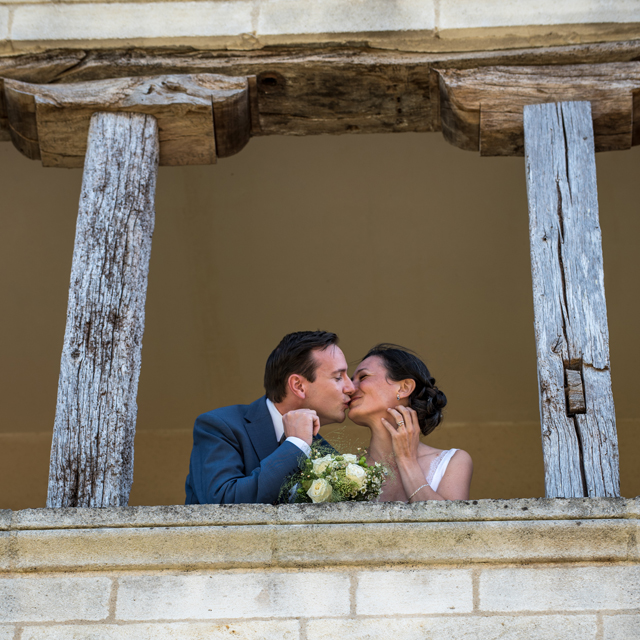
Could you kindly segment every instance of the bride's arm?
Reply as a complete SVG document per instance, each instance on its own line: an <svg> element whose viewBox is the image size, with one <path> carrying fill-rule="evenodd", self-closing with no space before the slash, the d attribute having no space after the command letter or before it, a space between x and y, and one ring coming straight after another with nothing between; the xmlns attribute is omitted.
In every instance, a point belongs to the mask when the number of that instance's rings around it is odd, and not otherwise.
<svg viewBox="0 0 640 640"><path fill-rule="evenodd" d="M410 502L433 500L451 500L468 499L469 490L473 465L470 457L466 452L459 450L453 455L436 492L427 484L424 473L418 461L418 450L420 431L416 411L407 407L399 406L394 409L388 409L390 416L390 421L383 419L383 423L391 435L395 457L403 487Z"/></svg>

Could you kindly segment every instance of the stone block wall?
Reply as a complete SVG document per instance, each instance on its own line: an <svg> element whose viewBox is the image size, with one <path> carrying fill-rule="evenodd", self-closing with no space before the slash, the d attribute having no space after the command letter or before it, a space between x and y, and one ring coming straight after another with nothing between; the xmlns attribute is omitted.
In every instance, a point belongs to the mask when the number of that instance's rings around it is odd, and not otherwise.
<svg viewBox="0 0 640 640"><path fill-rule="evenodd" d="M640 570L638 542L639 500L576 499L460 502L415 504L253 505L2 512L0 519L0 640L36 640L210 638L313 640L340 638L427 640L522 638L541 640L626 640L640 637Z"/></svg>
<svg viewBox="0 0 640 640"><path fill-rule="evenodd" d="M189 46L207 49L251 50L271 46L330 44L366 45L377 48L417 51L470 51L636 39L640 31L640 9L634 0L540 0L528 3L512 3L501 0L367 0L325 0L311 3L307 0L53 0L0 0L0 54L59 48L87 48Z"/></svg>

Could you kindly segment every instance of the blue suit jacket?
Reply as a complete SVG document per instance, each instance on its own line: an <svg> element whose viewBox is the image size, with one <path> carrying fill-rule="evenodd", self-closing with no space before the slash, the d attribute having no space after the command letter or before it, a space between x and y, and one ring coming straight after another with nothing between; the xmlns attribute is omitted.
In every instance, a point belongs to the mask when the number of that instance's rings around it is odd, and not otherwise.
<svg viewBox="0 0 640 640"><path fill-rule="evenodd" d="M306 456L296 445L286 441L278 447L271 417L266 404L266 398L262 397L249 405L236 405L220 408L201 415L196 420L194 428L194 439L189 472L186 481L186 504L270 503L276 503L281 487L286 477L299 469L299 463Z"/></svg>

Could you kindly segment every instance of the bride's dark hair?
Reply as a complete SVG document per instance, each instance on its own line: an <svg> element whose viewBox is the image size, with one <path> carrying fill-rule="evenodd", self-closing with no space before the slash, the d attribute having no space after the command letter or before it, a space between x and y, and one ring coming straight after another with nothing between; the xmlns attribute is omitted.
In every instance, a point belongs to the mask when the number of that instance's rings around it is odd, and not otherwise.
<svg viewBox="0 0 640 640"><path fill-rule="evenodd" d="M447 405L447 399L444 393L435 386L435 380L431 375L427 367L414 352L401 346L389 343L382 343L372 347L362 360L374 356L381 358L387 372L387 379L397 382L407 379L415 380L416 387L409 397L409 406L416 411L421 431L425 435L431 433L440 423L443 417L442 410Z"/></svg>

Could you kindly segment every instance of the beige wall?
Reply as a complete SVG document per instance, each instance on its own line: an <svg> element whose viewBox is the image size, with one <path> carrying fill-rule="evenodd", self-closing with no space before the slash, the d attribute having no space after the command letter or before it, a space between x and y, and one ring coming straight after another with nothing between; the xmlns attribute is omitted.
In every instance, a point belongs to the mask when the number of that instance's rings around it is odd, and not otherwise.
<svg viewBox="0 0 640 640"><path fill-rule="evenodd" d="M445 424L429 441L436 446L466 448L476 461L472 497L538 496L544 493L539 432L524 167L519 158L484 158L448 146L438 134L253 139L243 152L214 166L160 169L140 390L135 478L131 504L168 504L182 502L193 420L198 413L224 404L248 402L261 394L262 363L283 334L293 330L323 328L339 332L348 359L354 362L377 341L395 341L422 353L450 402ZM0 323L0 399L4 408L0 425L0 509L44 506L48 458L81 171L46 169L21 157L8 142L0 145L1 206L0 213L0 293L4 311ZM622 494L630 496L640 493L637 459L639 412L635 401L640 340L635 332L640 261L637 254L639 183L636 176L640 150L598 155L598 167L614 388L621 450ZM366 441L366 431L352 426L335 433L327 426L328 436L350 448Z"/></svg>

